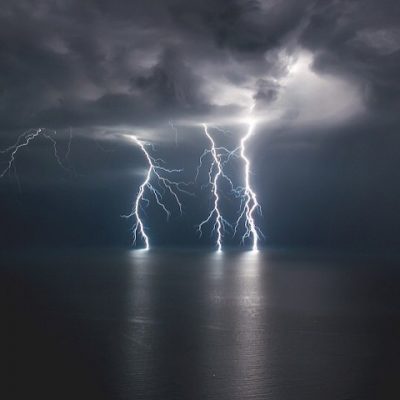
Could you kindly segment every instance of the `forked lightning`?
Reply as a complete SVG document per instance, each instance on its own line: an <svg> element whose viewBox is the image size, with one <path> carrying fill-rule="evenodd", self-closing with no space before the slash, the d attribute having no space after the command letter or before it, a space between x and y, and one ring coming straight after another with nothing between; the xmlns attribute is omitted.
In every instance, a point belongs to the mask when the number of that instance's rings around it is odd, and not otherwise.
<svg viewBox="0 0 400 400"><path fill-rule="evenodd" d="M176 182L165 176L163 174L171 175L170 174L182 172L182 169L167 169L159 164L165 162L161 159L152 157L147 150L145 144L134 135L129 137L136 142L144 154L148 164L148 169L144 180L140 186L131 213L122 217L127 218L134 218L135 222L132 228L133 234L133 244L136 244L138 235L139 234L144 242L146 251L150 248L149 236L147 235L145 225L141 216L140 212L143 207L141 203L149 204L149 200L146 196L146 189L152 194L156 202L166 214L168 220L172 212L166 206L163 201L163 195L165 191L168 191L176 203L182 215L182 204L179 198L178 193L192 194L183 188L187 185L183 182ZM160 190L151 183L153 177L157 180Z"/></svg>
<svg viewBox="0 0 400 400"><path fill-rule="evenodd" d="M246 143L253 133L255 125L252 121L249 125L247 132L242 138L240 142L240 156L244 163L244 177L245 185L242 189L242 195L241 210L235 225L235 234L241 220L244 219L245 231L241 239L242 244L246 239L251 237L252 243L252 251L258 251L258 243L261 233L255 222L255 213L257 210L261 213L261 208L257 200L256 192L252 188L250 181L250 170L251 166L250 161L246 153Z"/></svg>
<svg viewBox="0 0 400 400"><path fill-rule="evenodd" d="M218 251L222 251L222 243L223 231L227 222L222 216L219 207L219 190L218 186L220 178L223 174L220 156L217 152L214 140L209 133L207 125L203 123L204 133L210 142L211 148L205 151L200 158L200 163L197 169L196 178L202 165L203 157L210 152L212 156L212 162L208 172L209 181L213 197L213 207L206 219L203 220L197 228L201 236L203 232L203 226L214 219L212 233L216 232L216 242Z"/></svg>
<svg viewBox="0 0 400 400"><path fill-rule="evenodd" d="M33 141L39 137L42 137L51 142L53 146L53 151L57 162L61 167L67 171L69 171L62 161L57 149L57 143L54 137L56 135L56 131L52 131L41 128L36 129L32 129L22 133L14 144L5 149L0 150L0 154L5 154L9 155L9 157L4 170L0 172L0 178L3 178L13 167L15 170L15 163L17 154L21 149L30 145L32 141ZM70 149L70 145L72 138L71 134L70 137L66 156L64 158L68 157Z"/></svg>
<svg viewBox="0 0 400 400"><path fill-rule="evenodd" d="M246 143L252 135L256 123L252 121L249 125L246 134L240 139L240 145L233 150L229 150L225 147L216 146L216 144L209 132L207 124L203 124L204 132L210 143L210 149L206 149L200 157L196 173L195 182L199 175L200 170L204 164L206 156L212 154L212 161L208 170L208 185L210 186L213 199L213 207L206 218L196 227L202 236L204 225L213 221L212 233L216 232L216 244L219 251L222 249L222 242L225 231L233 226L223 217L220 206L220 180L225 179L229 184L232 193L236 198L240 199L239 215L233 227L233 234L236 235L242 222L244 226L244 232L241 238L241 243L244 244L247 239L251 239L252 246L252 250L258 250L258 244L260 236L264 236L257 226L255 220L255 214L257 211L261 212L261 208L257 200L256 192L252 189L250 180L251 166L250 160L246 152ZM225 173L224 168L233 158L242 160L244 167L244 186L235 186L231 178Z"/></svg>

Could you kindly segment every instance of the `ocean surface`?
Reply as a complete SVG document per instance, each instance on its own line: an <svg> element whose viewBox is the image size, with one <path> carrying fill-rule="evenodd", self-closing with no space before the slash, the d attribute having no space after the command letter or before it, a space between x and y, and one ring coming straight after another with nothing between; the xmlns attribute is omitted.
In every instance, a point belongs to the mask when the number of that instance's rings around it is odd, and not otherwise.
<svg viewBox="0 0 400 400"><path fill-rule="evenodd" d="M1 254L2 361L6 372L6 381L0 388L0 397L4 399L175 399L239 399L303 400L400 399L400 259L389 255L345 254L309 251L265 250L259 252L229 251L220 254L209 251L164 249L154 251L92 250L38 251Z"/></svg>

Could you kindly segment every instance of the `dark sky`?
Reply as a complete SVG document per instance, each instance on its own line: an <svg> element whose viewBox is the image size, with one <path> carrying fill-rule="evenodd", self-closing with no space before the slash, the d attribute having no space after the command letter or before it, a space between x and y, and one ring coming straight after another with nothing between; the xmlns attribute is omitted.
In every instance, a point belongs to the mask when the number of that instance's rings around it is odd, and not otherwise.
<svg viewBox="0 0 400 400"><path fill-rule="evenodd" d="M0 233L1 246L91 245L95 246L130 245L129 223L119 217L128 211L145 173L146 161L136 144L125 137L130 134L154 144L153 154L163 158L172 168L184 168L183 179L192 180L198 158L207 144L199 124L203 122L226 129L227 133L211 130L217 142L235 147L247 128L246 123L250 115L258 122L248 149L252 162L252 181L263 209L263 216L257 220L269 243L279 245L345 246L393 246L400 243L400 113L400 2L396 0L247 0L80 1L76 0L17 1L3 0L0 11L0 146L5 149L26 129L41 127L56 130L59 155L70 154L64 161L71 171L62 170L55 161L51 143L41 137L18 154L16 161L17 179L14 170L0 181L1 224ZM207 214L208 191L194 187L197 198L183 196L184 216L175 213L167 225L160 210L151 204L145 217L153 243L160 245L210 244L208 236L198 241L194 227ZM232 218L237 205L227 194L223 198L224 213ZM229 171L240 184L239 164ZM6 166L9 154L0 154L1 167ZM171 123L179 131L177 144ZM72 138L70 152L67 143L71 134ZM227 243L238 243L227 236Z"/></svg>

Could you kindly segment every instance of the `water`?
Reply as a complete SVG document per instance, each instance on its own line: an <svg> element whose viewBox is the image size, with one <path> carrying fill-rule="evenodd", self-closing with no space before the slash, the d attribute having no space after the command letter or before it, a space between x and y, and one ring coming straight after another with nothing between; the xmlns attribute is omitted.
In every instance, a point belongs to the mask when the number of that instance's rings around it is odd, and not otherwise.
<svg viewBox="0 0 400 400"><path fill-rule="evenodd" d="M163 250L147 251L82 251L2 255L1 286L6 355L7 385L0 389L1 398L114 399L263 399L284 400L399 399L400 391L397 383L400 370L400 266L397 259L386 256L362 256L281 251L264 251L257 253L232 251L220 254L208 252Z"/></svg>

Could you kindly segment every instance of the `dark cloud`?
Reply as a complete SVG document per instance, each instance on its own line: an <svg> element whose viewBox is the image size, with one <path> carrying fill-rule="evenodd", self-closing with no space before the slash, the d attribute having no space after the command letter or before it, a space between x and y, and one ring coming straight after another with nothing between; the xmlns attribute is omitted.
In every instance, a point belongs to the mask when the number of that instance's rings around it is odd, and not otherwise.
<svg viewBox="0 0 400 400"><path fill-rule="evenodd" d="M370 108L383 111L390 107L392 113L399 105L400 81L399 76L400 54L400 32L398 27L400 18L400 4L395 1L387 0L379 2L369 0L365 1L341 1L319 2L313 9L309 23L299 38L300 43L310 49L315 56L314 67L317 72L338 75L345 75L362 86L366 101Z"/></svg>
<svg viewBox="0 0 400 400"><path fill-rule="evenodd" d="M153 121L164 120L165 115L187 117L193 113L207 115L215 104L212 93L203 93L204 80L219 80L221 76L229 81L246 84L254 74L277 73L277 60L264 60L265 52L278 50L285 42L287 35L297 28L305 14L304 2L270 2L217 0L212 2L196 1L135 2L127 1L108 2L98 1L84 2L72 1L4 2L0 16L2 41L0 51L1 64L0 99L0 113L4 127L28 127L38 124L86 126L123 124L142 124L140 116L151 117ZM237 69L229 67L231 58L236 59ZM212 70L216 64L219 75Z"/></svg>
<svg viewBox="0 0 400 400"><path fill-rule="evenodd" d="M261 103L265 103L267 104L272 102L275 101L278 97L280 86L277 82L269 80L261 79L257 82L258 89L257 92L253 97L257 104Z"/></svg>
<svg viewBox="0 0 400 400"><path fill-rule="evenodd" d="M172 16L184 30L211 37L217 46L229 49L245 56L249 55L254 56L261 55L266 51L276 47L283 43L286 35L295 29L300 23L305 14L307 1L288 1L284 2L274 1L264 1L250 0L246 1L230 0L200 1L177 2L170 7Z"/></svg>
<svg viewBox="0 0 400 400"><path fill-rule="evenodd" d="M371 108L397 108L399 87L398 78L400 35L398 24L400 9L397 1L386 0L378 4L374 1L258 1L254 0L180 1L173 0L140 2L124 1L109 2L43 1L4 2L0 14L0 113L3 127L28 127L39 124L86 126L125 124L141 126L146 118L163 123L170 118L182 118L216 112L215 93L206 86L224 80L239 88L251 88L257 100L277 96L279 88L268 89L261 83L286 76L289 61L279 53L294 54L301 48L309 49L314 57L314 68L318 73L344 76L360 86L365 100ZM240 106L232 99L230 106Z"/></svg>

